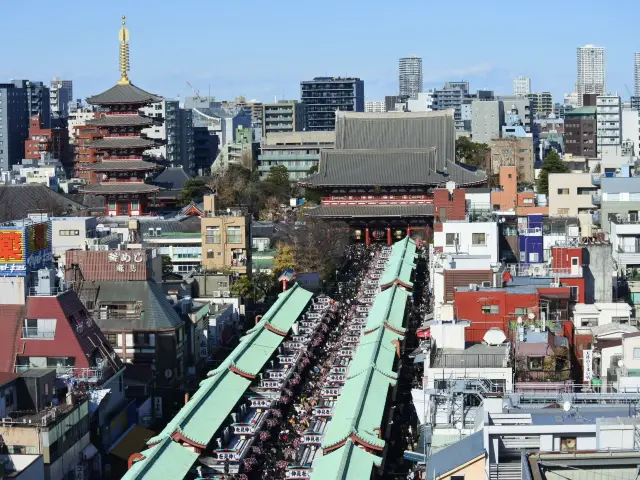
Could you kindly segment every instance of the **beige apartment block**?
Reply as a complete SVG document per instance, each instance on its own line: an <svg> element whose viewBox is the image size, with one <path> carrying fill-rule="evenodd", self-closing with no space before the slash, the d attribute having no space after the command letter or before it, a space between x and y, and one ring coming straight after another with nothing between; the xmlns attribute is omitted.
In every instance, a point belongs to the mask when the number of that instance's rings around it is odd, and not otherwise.
<svg viewBox="0 0 640 480"><path fill-rule="evenodd" d="M534 183L534 151L532 138L528 137L505 137L507 138L494 139L490 141L491 153L491 170L493 174L498 174L501 166L517 167L518 182Z"/></svg>
<svg viewBox="0 0 640 480"><path fill-rule="evenodd" d="M235 207L219 210L217 208L215 195L207 195L204 199L204 214L201 220L202 248L202 266L207 271L222 271L227 269L242 274L251 273L251 262L250 233L251 217L243 207Z"/></svg>

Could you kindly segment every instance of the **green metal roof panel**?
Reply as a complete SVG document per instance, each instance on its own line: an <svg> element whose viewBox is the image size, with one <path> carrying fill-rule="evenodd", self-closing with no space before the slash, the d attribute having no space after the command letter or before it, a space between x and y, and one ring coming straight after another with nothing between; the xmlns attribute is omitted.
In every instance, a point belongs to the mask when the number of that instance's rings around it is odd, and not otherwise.
<svg viewBox="0 0 640 480"><path fill-rule="evenodd" d="M285 303L280 306L276 312L269 318L269 322L276 330L288 333L294 323L302 313L314 294L308 291L296 284L290 290L291 292L287 298Z"/></svg>
<svg viewBox="0 0 640 480"><path fill-rule="evenodd" d="M385 408L389 386L394 385L395 381L375 369L371 368L365 372L346 381L336 403L331 420L326 430L322 445L323 448L328 448L346 440L353 434L366 443L383 448L385 443L379 436L377 430L382 427L381 423Z"/></svg>
<svg viewBox="0 0 640 480"><path fill-rule="evenodd" d="M251 338L250 347L233 363L238 370L253 376L257 375L266 363L271 357L285 338L268 330L264 330Z"/></svg>
<svg viewBox="0 0 640 480"><path fill-rule="evenodd" d="M369 312L364 332L369 332L381 327L386 323L398 331L405 332L403 327L404 321L406 303L410 293L396 285L393 286L382 292L377 295Z"/></svg>
<svg viewBox="0 0 640 480"><path fill-rule="evenodd" d="M185 478L193 465L200 455L184 447L168 438L167 438L151 449L145 451L148 455L144 460L140 460L134 463L124 476L123 479L128 480L154 480L160 478L165 478L175 480L180 480Z"/></svg>
<svg viewBox="0 0 640 480"><path fill-rule="evenodd" d="M381 467L382 459L356 446L352 440L348 440L344 446L326 455L317 457L314 462L311 476L312 480L359 480L370 477L374 466Z"/></svg>
<svg viewBox="0 0 640 480"><path fill-rule="evenodd" d="M349 367L348 376L350 378L361 374L370 368L375 368L380 372L392 378L396 378L397 374L394 372L393 368L396 357L396 345L392 342L395 340L401 340L403 336L385 328L380 328L369 334L363 336L358 346L357 350Z"/></svg>
<svg viewBox="0 0 640 480"><path fill-rule="evenodd" d="M386 267L379 281L379 285L383 286L392 284L396 279L411 288L413 287L413 284L410 280L412 271L415 269L416 265L412 262L408 262L403 259L398 257L394 258L392 257L388 262Z"/></svg>

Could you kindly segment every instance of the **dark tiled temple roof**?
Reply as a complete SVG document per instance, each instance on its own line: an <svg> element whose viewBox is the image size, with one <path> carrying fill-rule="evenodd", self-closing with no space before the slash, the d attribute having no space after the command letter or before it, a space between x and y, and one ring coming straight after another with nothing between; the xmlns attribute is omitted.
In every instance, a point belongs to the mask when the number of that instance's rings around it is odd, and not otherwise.
<svg viewBox="0 0 640 480"><path fill-rule="evenodd" d="M81 193L99 195L108 194L131 193L151 193L156 192L160 189L158 187L140 182L107 182L102 184L86 185L78 188Z"/></svg>
<svg viewBox="0 0 640 480"><path fill-rule="evenodd" d="M346 218L369 217L411 217L434 216L434 205L397 205L391 206L349 205L347 206L320 206L306 211L305 214L311 217L322 218Z"/></svg>
<svg viewBox="0 0 640 480"><path fill-rule="evenodd" d="M72 214L76 212L87 212L87 207L83 204L79 203L70 198L56 192L44 185L38 184L23 184L21 185L0 185L0 222L26 218L29 213L40 212L56 215Z"/></svg>
<svg viewBox="0 0 640 480"><path fill-rule="evenodd" d="M149 126L154 122L151 118L138 115L132 114L130 115L108 115L92 120L87 121L86 124L90 126L104 127L119 126Z"/></svg>
<svg viewBox="0 0 640 480"><path fill-rule="evenodd" d="M155 163L138 160L122 160L116 161L108 160L104 160L101 162L87 165L86 169L98 171L120 171L143 170L151 170L159 167Z"/></svg>
<svg viewBox="0 0 640 480"><path fill-rule="evenodd" d="M166 189L182 189L186 181L192 178L186 173L182 167L168 167L161 172L158 176L153 179L153 184Z"/></svg>
<svg viewBox="0 0 640 480"><path fill-rule="evenodd" d="M436 148L437 154L445 160L455 160L455 128L453 114L449 111L439 111L437 112L404 112L372 113L338 112L336 119L336 149L401 149L405 148L420 149Z"/></svg>
<svg viewBox="0 0 640 480"><path fill-rule="evenodd" d="M442 185L449 181L453 181L460 185L476 184L486 182L486 174L471 171L451 161L440 163L446 167L446 172L437 170L436 161L437 153L432 150L424 149L390 149L384 150L370 149L368 150L328 150L322 151L318 172L300 181L301 184L316 187L358 186L392 186L427 185L435 186Z"/></svg>
<svg viewBox="0 0 640 480"><path fill-rule="evenodd" d="M145 139L138 137L106 137L90 143L88 146L92 148L104 149L131 148L151 148L155 146L155 141Z"/></svg>
<svg viewBox="0 0 640 480"><path fill-rule="evenodd" d="M87 103L98 105L135 104L147 104L161 101L162 97L145 91L131 83L127 84L117 84L106 91L91 97L87 98Z"/></svg>

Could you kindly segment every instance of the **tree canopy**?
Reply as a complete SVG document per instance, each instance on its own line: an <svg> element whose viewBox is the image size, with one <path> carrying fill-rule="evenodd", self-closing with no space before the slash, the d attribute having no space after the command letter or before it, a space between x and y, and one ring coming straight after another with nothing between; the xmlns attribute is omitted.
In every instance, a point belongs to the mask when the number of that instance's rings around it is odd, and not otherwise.
<svg viewBox="0 0 640 480"><path fill-rule="evenodd" d="M467 165L475 167L485 167L485 158L490 149L487 144L474 142L465 137L461 137L456 140L456 160Z"/></svg>
<svg viewBox="0 0 640 480"><path fill-rule="evenodd" d="M277 248L276 254L274 258L273 267L274 276L278 276L288 268L295 269L296 265L296 262L292 246L288 244L284 243L280 243Z"/></svg>
<svg viewBox="0 0 640 480"><path fill-rule="evenodd" d="M189 179L185 181L184 185L179 197L179 203L184 206L194 202L200 201L203 195L207 192L208 188L205 182L201 179Z"/></svg>
<svg viewBox="0 0 640 480"><path fill-rule="evenodd" d="M291 192L291 185L290 187L288 168L284 165L272 166L269 173L264 182L266 184L265 187L270 189L272 194L283 200L290 198Z"/></svg>
<svg viewBox="0 0 640 480"><path fill-rule="evenodd" d="M552 151L544 158L542 165L537 181L537 193L548 195L549 191L548 176L552 173L568 173L570 170L568 166L562 160L556 151Z"/></svg>
<svg viewBox="0 0 640 480"><path fill-rule="evenodd" d="M231 294L243 298L248 298L253 296L253 292L254 286L251 280L246 276L241 276L234 282L230 289Z"/></svg>

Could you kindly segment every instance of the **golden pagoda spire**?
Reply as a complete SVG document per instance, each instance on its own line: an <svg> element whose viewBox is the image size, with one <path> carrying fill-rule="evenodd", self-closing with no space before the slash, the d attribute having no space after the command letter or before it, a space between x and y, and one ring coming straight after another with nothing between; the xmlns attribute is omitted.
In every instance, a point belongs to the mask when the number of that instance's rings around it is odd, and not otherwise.
<svg viewBox="0 0 640 480"><path fill-rule="evenodd" d="M131 83L128 77L128 72L130 67L129 62L129 32L125 25L126 25L126 16L122 15L122 26L119 32L120 47L119 52L119 69L121 73L121 78L118 83L122 85Z"/></svg>

